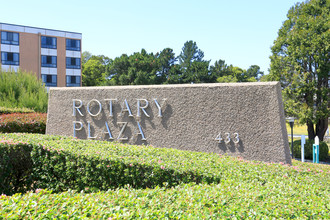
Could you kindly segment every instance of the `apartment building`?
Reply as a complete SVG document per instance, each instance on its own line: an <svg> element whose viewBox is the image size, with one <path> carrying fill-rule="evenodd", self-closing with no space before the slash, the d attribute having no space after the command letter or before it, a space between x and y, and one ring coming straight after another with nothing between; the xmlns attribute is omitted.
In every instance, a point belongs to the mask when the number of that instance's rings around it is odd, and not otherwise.
<svg viewBox="0 0 330 220"><path fill-rule="evenodd" d="M82 34L80 33L71 32L32 27L2 23L0 23L1 41L0 40L1 63L1 69L17 71L19 69L23 71L32 72L36 74L36 76L44 82L46 87L68 87L81 86L81 48Z"/></svg>

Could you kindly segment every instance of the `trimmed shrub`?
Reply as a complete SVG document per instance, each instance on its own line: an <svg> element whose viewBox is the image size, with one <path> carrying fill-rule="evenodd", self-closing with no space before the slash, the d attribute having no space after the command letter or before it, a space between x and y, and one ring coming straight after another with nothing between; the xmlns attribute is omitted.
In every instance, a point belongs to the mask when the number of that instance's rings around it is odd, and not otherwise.
<svg viewBox="0 0 330 220"><path fill-rule="evenodd" d="M23 132L30 133L36 133L45 134L46 127L47 115L46 113L16 113L12 114L0 115L0 132L5 133Z"/></svg>
<svg viewBox="0 0 330 220"><path fill-rule="evenodd" d="M54 136L34 134L0 134L0 149L9 150L8 143L12 143L13 147L24 142L28 143L24 149L30 150L31 166L25 165L30 178L24 187L28 190L43 189L47 188L56 192L64 191L71 189L79 191L83 190L90 192L124 187L128 185L133 188L171 187L185 183L207 184L224 182L234 178L237 182L241 181L258 187L270 182L279 181L283 176L298 175L295 168L291 170L281 165L258 162L245 161L240 158L233 159L229 157L215 154L185 151L166 148L157 148L149 146L138 146L102 141L80 140L69 137ZM13 176L11 182L15 183L17 177ZM15 193L15 186L12 187L11 194ZM292 177L293 180L304 178L300 177ZM0 169L5 166L0 163ZM0 188L0 193L4 190Z"/></svg>
<svg viewBox="0 0 330 220"><path fill-rule="evenodd" d="M5 114L20 113L34 113L34 110L26 108L13 108L1 107L0 105L0 115Z"/></svg>
<svg viewBox="0 0 330 220"><path fill-rule="evenodd" d="M313 148L314 140L310 140L308 139L305 144L304 147L305 152L304 150L305 159L308 159L313 160ZM319 147L320 152L319 156L319 160L323 160L322 161L327 159L329 155L328 156L329 152L328 145L324 142L321 141ZM294 157L297 158L301 158L301 140L297 140L293 142L294 152Z"/></svg>
<svg viewBox="0 0 330 220"><path fill-rule="evenodd" d="M329 219L330 192L329 188L330 176L330 166L321 164L303 163L293 160L293 166L249 161L243 159L212 154L137 146L132 146L114 143L75 140L71 138L24 134L0 134L0 146L1 154L9 155L9 145L16 149L11 151L15 154L16 150L23 151L22 144L26 146L26 151L30 151L32 162L27 162L27 168L32 164L31 174L28 169L25 175L28 187L22 189L32 190L26 194L4 195L0 191L0 219L142 219ZM215 184L211 183L197 184L193 182L170 187L165 182L161 188L158 184L152 189L133 189L134 185L129 182L121 187L101 192L90 192L98 190L90 187L96 182L111 181L117 181L121 184L130 177L138 182L144 178L147 181L154 180L154 185L168 179L167 172L173 169L182 172L201 173L208 177L212 175L222 178ZM69 178L72 184L75 180L75 175L80 176L77 183L81 184L82 191L70 190L59 193L41 188L40 181L49 182L54 185L58 184L59 178ZM149 167L154 171L143 177L143 170L135 168L139 165ZM165 167L160 180L154 177L160 174L159 166ZM31 145L17 142L18 139L31 140ZM91 166L89 159L100 160ZM89 166L84 166L82 158L78 156L85 156L85 162ZM22 167L19 163L11 167ZM78 158L77 163L70 155ZM5 182L15 182L15 178ZM93 184L88 185L89 180L93 180ZM171 177L179 179L174 173ZM19 158L26 158L24 153ZM108 172L115 175L109 177ZM4 167L0 163L0 170ZM113 168L116 172L112 173ZM44 143L39 145L35 143ZM56 161L60 162L59 166Z"/></svg>
<svg viewBox="0 0 330 220"><path fill-rule="evenodd" d="M147 151L147 147L135 146L124 146L120 144L110 144L106 142L89 141L63 137L49 136L39 136L35 137L28 134L14 134L10 137L20 137L10 141L26 140L31 143L24 147L30 147L30 156L32 167L26 166L27 171L32 170L30 177L33 179L24 186L26 190L41 188L47 188L57 192L64 191L70 189L81 191L87 188L91 191L106 190L113 188L123 187L128 184L134 188L151 188L164 185L173 186L183 183L195 182L198 183L219 183L222 175L216 175L190 167L184 166L177 170L170 166L172 165L178 168L180 163L176 164L177 160L169 164L165 164L162 158L151 154L158 149L151 147ZM179 158L183 158L183 154L187 155L192 152L176 152L170 149L160 149L160 155L174 159L173 153ZM11 191L6 190L8 194L16 193L16 186L14 186ZM17 181L16 176L12 176L13 184ZM0 142L0 148L4 146ZM202 158L207 159L205 154ZM6 145L4 149L9 149ZM188 164L192 162L184 161ZM17 148L14 143L13 147ZM14 165L12 168L17 169ZM0 195L2 190L0 187Z"/></svg>
<svg viewBox="0 0 330 220"><path fill-rule="evenodd" d="M42 83L42 81L37 79L35 75L31 73L27 73L19 71L17 73L13 72L0 72L0 106L11 108L28 108L32 109L37 112L46 112L48 103L48 96L45 87Z"/></svg>
<svg viewBox="0 0 330 220"><path fill-rule="evenodd" d="M32 162L30 152L31 154L31 146L27 144L21 143L15 143L12 141L5 142L1 140L0 155L1 155L0 160L0 194L3 193L9 195L14 192L19 193L23 193L28 190L27 186L31 186L32 182L31 174L32 168Z"/></svg>
<svg viewBox="0 0 330 220"><path fill-rule="evenodd" d="M286 178L282 178L282 182L276 185L272 182L269 187L256 187L243 181L234 181L235 177L216 185L198 184L183 184L169 189L156 187L155 189L133 189L129 187L104 192L92 193L70 191L54 194L48 190L38 189L23 195L17 194L13 196L0 196L0 219L116 219L330 219L330 213L328 208L330 200L328 191L324 185L317 189L317 184L306 187L307 182L302 183ZM308 174L308 178L317 179L315 174ZM317 192L317 196L312 194Z"/></svg>

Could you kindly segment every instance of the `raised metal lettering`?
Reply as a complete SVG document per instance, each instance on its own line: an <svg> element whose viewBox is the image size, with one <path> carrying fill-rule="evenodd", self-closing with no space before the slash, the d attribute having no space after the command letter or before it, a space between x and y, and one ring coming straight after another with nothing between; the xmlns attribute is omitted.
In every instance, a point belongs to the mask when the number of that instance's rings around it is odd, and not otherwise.
<svg viewBox="0 0 330 220"><path fill-rule="evenodd" d="M230 143L231 139L230 138L230 133L225 133L226 136L225 141L226 144Z"/></svg>
<svg viewBox="0 0 330 220"><path fill-rule="evenodd" d="M137 135L141 135L142 139L141 140L145 141L146 139L143 132L142 128L139 122L137 122L138 130L139 128L139 133L137 133Z"/></svg>
<svg viewBox="0 0 330 220"><path fill-rule="evenodd" d="M73 137L76 137L76 131L78 131L82 129L83 127L83 126L82 122L74 121L73 122ZM76 126L78 123L80 126L78 129Z"/></svg>
<svg viewBox="0 0 330 220"><path fill-rule="evenodd" d="M80 108L82 107L83 103L80 99L73 99L73 116L76 116L76 111L78 111L78 113L82 116L84 116L79 109ZM79 102L80 103L79 106L76 106L76 102Z"/></svg>
<svg viewBox="0 0 330 220"><path fill-rule="evenodd" d="M108 116L113 117L113 105L112 101L117 101L117 99L104 99L105 101L109 101L109 105L110 115Z"/></svg>
<svg viewBox="0 0 330 220"><path fill-rule="evenodd" d="M239 134L238 133L234 133L235 139L232 141L236 144L238 144L240 140L239 138Z"/></svg>
<svg viewBox="0 0 330 220"><path fill-rule="evenodd" d="M107 122L105 122L105 128L103 133L106 134L110 135L109 136L109 139L112 140L114 139L112 135L111 131ZM105 130L106 128L106 132Z"/></svg>
<svg viewBox="0 0 330 220"><path fill-rule="evenodd" d="M141 109L143 113L148 117L150 117L145 110L148 106L149 104L147 100L145 99L137 99L137 117L141 117ZM145 106L141 106L141 105L140 101L144 101L146 103Z"/></svg>
<svg viewBox="0 0 330 220"><path fill-rule="evenodd" d="M158 117L162 117L162 112L161 107L164 106L164 105L166 101L166 99L163 99L163 103L162 106L158 103L157 99L154 99L155 105L157 106L158 110Z"/></svg>
<svg viewBox="0 0 330 220"><path fill-rule="evenodd" d="M133 117L133 115L131 111L128 103L126 99L124 101L124 106L126 106L126 110L123 106L120 114L122 117L123 112L127 111L129 115L129 117Z"/></svg>
<svg viewBox="0 0 330 220"><path fill-rule="evenodd" d="M215 139L215 140L219 141L220 144L222 140L223 140L221 136L221 132L220 132Z"/></svg>
<svg viewBox="0 0 330 220"><path fill-rule="evenodd" d="M90 115L95 117L99 115L100 114L102 110L102 106L100 102L101 101L95 100L97 99L93 99L89 101L87 105L87 110ZM99 107L99 110L96 114L92 114L90 110L90 105L93 101L97 103L98 103Z"/></svg>
<svg viewBox="0 0 330 220"><path fill-rule="evenodd" d="M122 127L117 139L120 140L128 140L128 137L122 137L123 133L124 133L128 123L126 122L118 122L118 124L123 124L123 127Z"/></svg>
<svg viewBox="0 0 330 220"><path fill-rule="evenodd" d="M92 135L91 137L91 126L89 121L88 123L88 138L91 139L97 138L97 135L93 137Z"/></svg>

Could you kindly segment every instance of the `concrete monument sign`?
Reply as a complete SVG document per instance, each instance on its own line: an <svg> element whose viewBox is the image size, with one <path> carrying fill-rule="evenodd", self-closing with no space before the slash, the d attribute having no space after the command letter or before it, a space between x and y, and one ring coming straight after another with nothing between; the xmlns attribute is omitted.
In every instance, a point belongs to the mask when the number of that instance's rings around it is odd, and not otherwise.
<svg viewBox="0 0 330 220"><path fill-rule="evenodd" d="M168 147L186 150L209 152L239 156L252 160L260 160L270 162L278 162L291 163L280 85L276 82L269 82L265 83L236 83L214 84L168 85L137 86L95 87L71 88L51 88L49 94L48 118L46 132L48 134L73 136L83 139L93 139L122 142L126 143L152 145L158 147Z"/></svg>

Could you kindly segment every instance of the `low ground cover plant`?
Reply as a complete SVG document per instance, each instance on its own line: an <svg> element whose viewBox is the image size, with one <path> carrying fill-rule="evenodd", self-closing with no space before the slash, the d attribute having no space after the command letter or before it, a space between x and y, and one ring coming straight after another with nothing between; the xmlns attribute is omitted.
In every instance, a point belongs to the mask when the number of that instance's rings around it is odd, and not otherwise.
<svg viewBox="0 0 330 220"><path fill-rule="evenodd" d="M88 189L79 192L72 190L60 193L56 193L45 189L37 189L24 194L16 194L12 196L0 195L0 219L35 219L61 218L124 219L136 219L140 218L151 219L226 219L230 218L239 219L277 219L282 218L287 219L291 218L304 219L330 219L330 190L329 186L330 176L330 166L326 165L302 163L294 160L293 166L281 164L271 164L247 161L237 158L221 156L221 162L226 168L231 167L230 173L226 173L219 183L203 184L188 183L170 187L161 187L157 186L153 189L134 189L129 185L119 188L102 192L88 193Z"/></svg>
<svg viewBox="0 0 330 220"><path fill-rule="evenodd" d="M44 134L46 129L47 114L45 113L13 113L11 114L6 114L0 115L0 133L26 132L31 133L37 133Z"/></svg>
<svg viewBox="0 0 330 220"><path fill-rule="evenodd" d="M2 155L0 163L0 192L9 195L19 192L46 188L55 192L70 190L93 192L101 190L105 191L124 187L128 185L132 188L139 189L161 187L169 188L188 183L203 184L219 184L229 181L235 181L246 185L268 186L275 189L279 185L283 184L292 189L293 196L298 192L297 196L301 194L300 190L308 190L319 196L330 198L329 194L330 170L328 165L316 165L312 167L307 165L293 166L252 161L246 161L241 158L236 158L215 154L184 151L166 148L157 148L149 146L134 146L102 141L79 140L71 137L53 136L33 134L0 134L0 154ZM17 155L15 159L9 155ZM11 173L7 177L4 173ZM21 163L17 161L26 161Z"/></svg>

